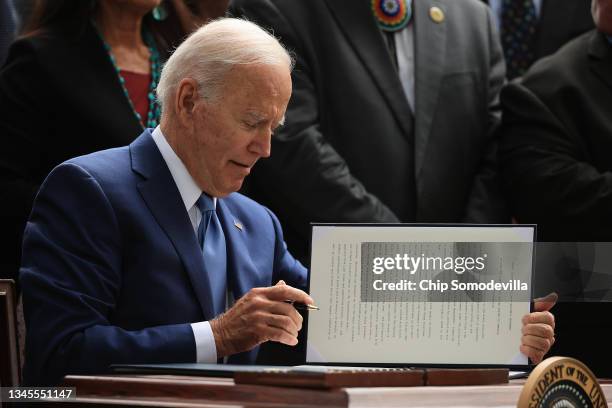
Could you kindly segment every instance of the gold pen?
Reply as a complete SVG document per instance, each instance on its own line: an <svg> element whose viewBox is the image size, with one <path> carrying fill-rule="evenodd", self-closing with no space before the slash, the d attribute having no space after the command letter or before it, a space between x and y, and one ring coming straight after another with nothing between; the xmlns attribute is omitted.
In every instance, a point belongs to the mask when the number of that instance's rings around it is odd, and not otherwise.
<svg viewBox="0 0 612 408"><path fill-rule="evenodd" d="M295 309L300 310L321 310L317 306L294 301L295 300L286 299L288 300L284 300L284 303L287 303L293 305Z"/></svg>

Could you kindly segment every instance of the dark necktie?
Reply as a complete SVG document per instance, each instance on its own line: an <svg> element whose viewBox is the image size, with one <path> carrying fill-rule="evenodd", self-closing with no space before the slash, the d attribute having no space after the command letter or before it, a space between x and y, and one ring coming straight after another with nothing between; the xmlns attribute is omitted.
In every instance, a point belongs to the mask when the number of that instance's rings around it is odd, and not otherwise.
<svg viewBox="0 0 612 408"><path fill-rule="evenodd" d="M510 79L520 76L527 70L534 60L533 45L533 40L536 28L537 20L535 7L532 0L502 0L502 7L501 30L501 37L507 68L507 77Z"/></svg>
<svg viewBox="0 0 612 408"><path fill-rule="evenodd" d="M227 282L226 259L227 254L224 234L218 217L215 210L214 203L212 198L203 193L196 203L202 214L202 219L198 227L198 239L203 251L204 268L209 280L211 287L214 316L217 316L225 311L226 303Z"/></svg>

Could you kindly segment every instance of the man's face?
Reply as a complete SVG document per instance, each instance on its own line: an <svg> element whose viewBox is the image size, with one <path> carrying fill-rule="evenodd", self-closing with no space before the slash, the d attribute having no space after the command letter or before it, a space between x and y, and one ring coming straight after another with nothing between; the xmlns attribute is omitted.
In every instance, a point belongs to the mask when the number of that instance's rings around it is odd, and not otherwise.
<svg viewBox="0 0 612 408"><path fill-rule="evenodd" d="M269 156L272 133L284 118L285 111L291 94L291 80L289 68L280 66L252 65L234 67L226 74L219 95L210 102L199 98L194 106L193 132L184 140L186 156L184 160L188 170L202 190L213 196L222 197L239 190L245 178L259 158Z"/></svg>
<svg viewBox="0 0 612 408"><path fill-rule="evenodd" d="M612 0L592 0L592 13L595 24L598 30L609 35L612 35Z"/></svg>

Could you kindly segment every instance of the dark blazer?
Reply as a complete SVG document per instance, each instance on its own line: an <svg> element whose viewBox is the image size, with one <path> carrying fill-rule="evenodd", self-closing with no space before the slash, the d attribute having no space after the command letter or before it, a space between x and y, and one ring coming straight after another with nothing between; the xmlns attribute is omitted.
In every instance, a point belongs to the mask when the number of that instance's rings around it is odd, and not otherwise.
<svg viewBox="0 0 612 408"><path fill-rule="evenodd" d="M19 265L22 232L36 192L40 184L53 167L70 158L103 149L127 145L137 137L143 130L122 90L114 68L98 36L90 24L86 24L83 32L74 33L74 29L53 27L44 33L18 40L11 48L9 57L0 74L0 137L2 141L0 152L0 213L3 241L10 243L0 262L1 275L15 276Z"/></svg>
<svg viewBox="0 0 612 408"><path fill-rule="evenodd" d="M594 25L591 13L591 1L587 0L543 0L542 9L535 36L534 51L536 60L552 54L569 41L586 32L593 29Z"/></svg>
<svg viewBox="0 0 612 408"><path fill-rule="evenodd" d="M416 112L412 114L397 73L367 0L236 0L230 5L231 14L243 15L272 30L295 55L297 62L293 75L293 93L286 115L286 123L273 137L271 158L258 163L249 179L246 192L273 209L281 219L291 251L305 259L310 237L309 222L454 222L458 221L491 222L503 220L495 178L495 143L490 133L498 120L496 109L498 93L504 81L504 65L499 43L488 8L477 0L416 0L414 5ZM445 11L445 20L439 24L430 19L429 10L434 5Z"/></svg>
<svg viewBox="0 0 612 408"><path fill-rule="evenodd" d="M504 112L501 133L500 161L508 198L517 221L525 223L537 223L540 241L579 242L612 241L612 114L612 47L602 34L592 31L575 39L552 56L539 61L527 72L520 83L514 83L505 88L501 95ZM609 301L612 282L609 271L594 271L595 247L566 244L547 245L547 266L538 261L535 277L559 293L565 301L555 307L557 340L550 354L574 356L586 363L598 376L612 376L612 367L604 356L609 355L612 332L612 303L596 301L606 294ZM597 281L599 285L594 292L587 293L582 290Z"/></svg>
<svg viewBox="0 0 612 408"><path fill-rule="evenodd" d="M27 331L25 378L27 384L55 384L67 373L105 373L110 363L196 362L196 348L190 323L213 319L209 280L204 271L202 253L179 192L166 165L149 132L145 132L128 147L108 150L73 159L55 168L41 187L25 232L24 259L20 274L22 285ZM278 220L270 211L237 192L217 201L217 210L226 239L228 283L236 299L254 287L269 286L280 279L295 287L306 288L306 269L287 252ZM255 361L255 350L229 361L246 363Z"/></svg>
<svg viewBox="0 0 612 408"><path fill-rule="evenodd" d="M503 147L501 156L504 178L514 214L520 222L537 223L541 241L612 241L612 160L612 117L610 113L612 98L612 48L601 34L593 31L574 40L552 57L539 61L530 69L521 82L509 85L502 93L504 116L502 132Z"/></svg>
<svg viewBox="0 0 612 408"><path fill-rule="evenodd" d="M542 7L535 33L533 50L536 60L554 53L562 46L574 38L594 28L594 24L591 14L591 1L587 0L543 0ZM487 4L489 0L484 0Z"/></svg>

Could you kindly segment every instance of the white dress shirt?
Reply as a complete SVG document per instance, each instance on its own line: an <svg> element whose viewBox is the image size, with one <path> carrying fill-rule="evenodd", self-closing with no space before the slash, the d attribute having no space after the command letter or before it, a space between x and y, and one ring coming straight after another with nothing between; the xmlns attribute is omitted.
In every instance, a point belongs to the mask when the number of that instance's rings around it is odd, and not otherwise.
<svg viewBox="0 0 612 408"><path fill-rule="evenodd" d="M414 33L413 24L410 24L405 28L396 32L394 35L396 54L398 65L398 72L400 80L410 107L413 113L415 109L415 86L414 69L415 65L414 56Z"/></svg>
<svg viewBox="0 0 612 408"><path fill-rule="evenodd" d="M195 204L203 192L197 185L187 170L184 164L176 154L168 143L159 126L157 126L152 133L152 137L169 169L173 179L178 189L184 204L193 228L196 235L202 216L201 212ZM196 357L198 363L217 363L217 352L213 334L210 325L208 321L191 323L194 336L196 348ZM213 201L216 208L217 199L213 197Z"/></svg>

